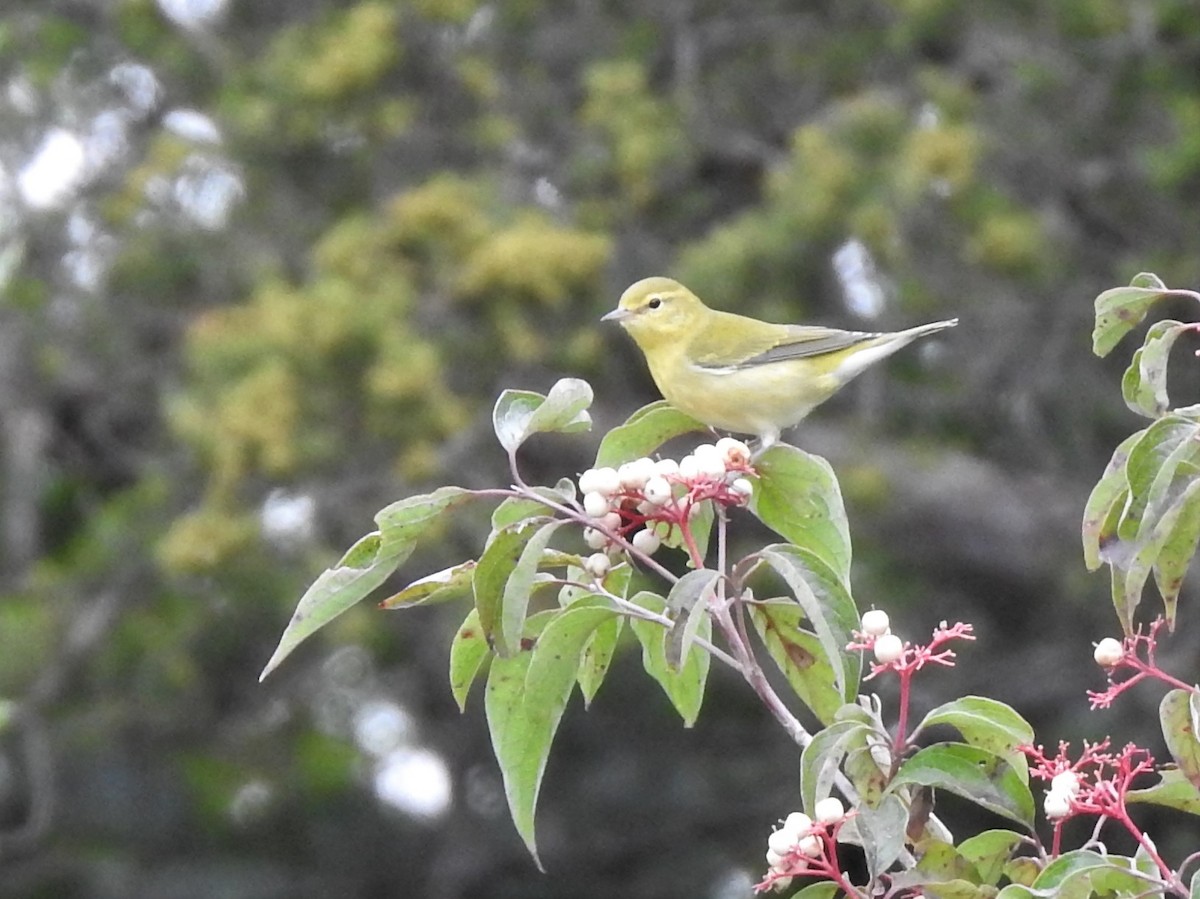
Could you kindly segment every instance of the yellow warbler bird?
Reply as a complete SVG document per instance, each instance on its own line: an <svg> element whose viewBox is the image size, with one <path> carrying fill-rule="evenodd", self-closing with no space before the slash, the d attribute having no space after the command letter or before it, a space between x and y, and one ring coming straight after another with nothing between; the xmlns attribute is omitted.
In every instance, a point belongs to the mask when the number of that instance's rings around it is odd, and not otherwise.
<svg viewBox="0 0 1200 899"><path fill-rule="evenodd" d="M764 448L774 443L784 429L795 424L863 370L920 337L957 325L957 319L936 322L893 333L856 332L809 326L775 324L708 308L693 292L672 279L653 276L634 283L623 294L616 309L601 319L620 323L643 352L657 387L672 405L711 427L760 437Z"/></svg>

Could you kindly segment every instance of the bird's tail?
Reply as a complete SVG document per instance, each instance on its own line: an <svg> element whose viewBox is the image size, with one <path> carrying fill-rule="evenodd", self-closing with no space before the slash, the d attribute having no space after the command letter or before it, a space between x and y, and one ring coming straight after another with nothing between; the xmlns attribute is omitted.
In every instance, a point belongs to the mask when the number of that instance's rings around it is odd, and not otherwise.
<svg viewBox="0 0 1200 899"><path fill-rule="evenodd" d="M914 327L900 332L875 334L863 342L861 349L856 349L838 368L836 374L841 384L846 382L874 363L889 356L918 338L956 326L959 320L955 318Z"/></svg>

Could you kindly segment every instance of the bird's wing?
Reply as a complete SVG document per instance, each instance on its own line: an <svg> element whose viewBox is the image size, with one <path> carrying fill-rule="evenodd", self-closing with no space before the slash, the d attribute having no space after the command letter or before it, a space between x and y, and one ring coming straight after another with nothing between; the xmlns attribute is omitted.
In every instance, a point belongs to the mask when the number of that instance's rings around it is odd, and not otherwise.
<svg viewBox="0 0 1200 899"><path fill-rule="evenodd" d="M689 355L695 364L713 370L735 370L789 360L814 357L839 351L876 337L873 333L836 330L820 327L772 324L726 313L716 318L692 342Z"/></svg>

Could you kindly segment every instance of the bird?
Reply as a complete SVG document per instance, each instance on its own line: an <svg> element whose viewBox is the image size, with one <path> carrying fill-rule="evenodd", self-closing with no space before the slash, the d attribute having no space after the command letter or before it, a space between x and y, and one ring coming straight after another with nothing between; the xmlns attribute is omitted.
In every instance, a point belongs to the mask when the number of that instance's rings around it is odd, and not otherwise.
<svg viewBox="0 0 1200 899"><path fill-rule="evenodd" d="M657 276L639 280L624 291L616 308L600 320L619 323L643 353L655 383L668 403L709 427L759 437L761 452L777 442L782 431L796 424L863 370L917 339L958 325L958 318L929 323L898 332L860 332L813 326L777 324L710 308L693 292L674 279Z"/></svg>

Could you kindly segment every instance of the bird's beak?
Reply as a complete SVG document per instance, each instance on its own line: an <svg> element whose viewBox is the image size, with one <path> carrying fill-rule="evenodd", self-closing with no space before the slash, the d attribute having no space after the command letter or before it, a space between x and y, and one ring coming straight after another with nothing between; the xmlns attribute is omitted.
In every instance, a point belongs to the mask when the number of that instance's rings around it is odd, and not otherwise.
<svg viewBox="0 0 1200 899"><path fill-rule="evenodd" d="M617 308L602 316L600 320L606 322L611 321L620 323L626 321L634 315L632 311L625 309Z"/></svg>

